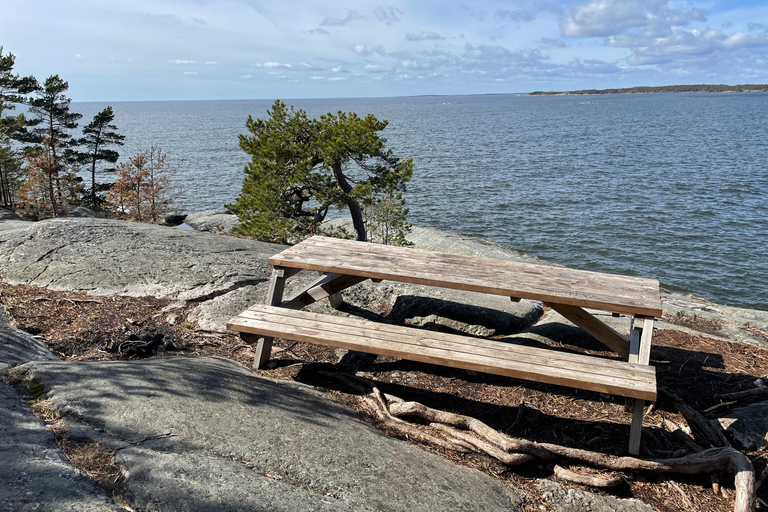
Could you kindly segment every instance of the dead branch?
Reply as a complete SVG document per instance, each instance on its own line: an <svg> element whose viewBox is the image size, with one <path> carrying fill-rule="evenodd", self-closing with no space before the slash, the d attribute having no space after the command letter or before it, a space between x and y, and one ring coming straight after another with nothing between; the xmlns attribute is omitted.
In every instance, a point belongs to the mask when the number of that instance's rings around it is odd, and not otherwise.
<svg viewBox="0 0 768 512"><path fill-rule="evenodd" d="M713 447L730 447L731 445L724 435L722 427L719 423L709 420L700 413L689 406L673 393L663 388L658 388L659 395L664 396L672 402L677 410L684 416L692 431L695 439L701 443L703 442Z"/></svg>
<svg viewBox="0 0 768 512"><path fill-rule="evenodd" d="M611 488L620 484L623 479L619 476L606 477L581 474L562 467L558 465L554 465L554 474L559 478L569 482L584 485L601 488Z"/></svg>
<svg viewBox="0 0 768 512"><path fill-rule="evenodd" d="M431 423L430 427L444 432L471 447L476 451L486 454L509 466L515 466L535 460L534 456L528 454L518 453L509 453L504 451L492 444L477 437L441 423Z"/></svg>
<svg viewBox="0 0 768 512"><path fill-rule="evenodd" d="M742 391L718 395L718 398L722 400L733 400L737 401L745 398L761 396L768 396L768 386L762 386Z"/></svg>

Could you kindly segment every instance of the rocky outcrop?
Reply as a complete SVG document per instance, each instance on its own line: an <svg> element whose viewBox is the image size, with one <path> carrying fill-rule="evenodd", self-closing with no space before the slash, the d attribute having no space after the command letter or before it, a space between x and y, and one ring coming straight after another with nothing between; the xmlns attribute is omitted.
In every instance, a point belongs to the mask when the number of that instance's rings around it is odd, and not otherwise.
<svg viewBox="0 0 768 512"><path fill-rule="evenodd" d="M124 469L127 501L138 510L264 510L289 512L299 510L338 511L416 511L457 510L491 512L516 511L521 500L513 488L481 472L458 465L407 443L388 437L361 420L354 411L333 402L306 385L261 379L239 364L220 358L172 357L130 362L75 362L31 363L20 368L47 390L45 396L62 415L75 438L118 450L115 461Z"/></svg>
<svg viewBox="0 0 768 512"><path fill-rule="evenodd" d="M0 303L0 371L7 368L26 362L38 360L57 360L57 358L50 352L45 344L35 339L30 335L11 326L7 314Z"/></svg>
<svg viewBox="0 0 768 512"><path fill-rule="evenodd" d="M187 215L183 222L197 231L205 231L224 234L229 233L233 227L239 224L239 220L237 216L224 209L218 210L208 210Z"/></svg>

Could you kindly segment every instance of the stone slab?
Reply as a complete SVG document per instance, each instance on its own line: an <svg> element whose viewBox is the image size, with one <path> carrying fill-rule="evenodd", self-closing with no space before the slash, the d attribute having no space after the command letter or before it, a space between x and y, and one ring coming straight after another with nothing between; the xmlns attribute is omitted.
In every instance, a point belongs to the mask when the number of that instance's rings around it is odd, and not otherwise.
<svg viewBox="0 0 768 512"><path fill-rule="evenodd" d="M55 409L68 418L93 427L80 434L103 440L107 435L112 446L123 444L115 461L125 470L128 502L140 510L292 510L420 511L451 510L496 512L517 510L518 495L511 487L483 473L455 464L402 441L388 437L362 421L358 415L307 386L255 377L249 370L229 360L214 358L174 357L131 362L35 362L19 367L44 385Z"/></svg>

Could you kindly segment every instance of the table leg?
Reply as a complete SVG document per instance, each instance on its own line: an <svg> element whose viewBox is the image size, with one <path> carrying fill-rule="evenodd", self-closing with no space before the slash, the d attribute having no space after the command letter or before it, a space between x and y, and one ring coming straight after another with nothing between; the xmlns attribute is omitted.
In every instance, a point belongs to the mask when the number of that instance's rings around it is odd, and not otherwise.
<svg viewBox="0 0 768 512"><path fill-rule="evenodd" d="M649 318L634 317L631 322L630 329L630 353L627 362L644 365L648 365L650 360L650 351L654 320ZM640 446L645 401L638 399L627 399L627 407L633 410L632 422L630 430L629 449L629 453L633 455L638 455Z"/></svg>
<svg viewBox="0 0 768 512"><path fill-rule="evenodd" d="M241 333L241 336L244 341L251 343L255 342L255 353L253 365L253 369L264 369L271 356L273 337L258 337L251 334ZM286 280L289 274L284 268L274 267L267 294L266 305L277 306L281 303Z"/></svg>

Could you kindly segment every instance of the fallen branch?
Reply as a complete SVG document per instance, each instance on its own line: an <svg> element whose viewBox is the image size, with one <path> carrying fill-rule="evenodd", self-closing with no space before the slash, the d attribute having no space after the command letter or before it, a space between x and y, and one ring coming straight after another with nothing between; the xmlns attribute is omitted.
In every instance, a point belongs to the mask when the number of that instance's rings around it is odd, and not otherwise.
<svg viewBox="0 0 768 512"><path fill-rule="evenodd" d="M742 391L718 395L718 398L722 400L733 400L737 401L741 399L752 397L761 396L768 396L768 386L762 386Z"/></svg>
<svg viewBox="0 0 768 512"><path fill-rule="evenodd" d="M730 447L731 445L725 436L721 425L714 421L708 419L685 403L677 396L664 388L659 388L658 394L665 397L671 401L675 407L684 417L689 425L696 440L708 444L713 447Z"/></svg>
<svg viewBox="0 0 768 512"><path fill-rule="evenodd" d="M696 437L704 439L709 443L723 443L719 446L677 458L647 460L628 456L617 457L587 450L567 447L550 443L541 443L507 436L474 418L431 408L417 402L406 402L390 395L384 395L373 381L357 377L344 379L369 393L363 397L363 402L370 413L377 421L407 438L447 449L466 452L468 448L487 454L508 465L517 465L537 459L548 461L559 458L577 461L599 468L615 471L637 471L655 473L710 474L726 470L733 475L736 494L734 512L755 512L755 474L751 463L744 454L732 448L721 432L712 423L673 394L665 392L688 422ZM408 416L418 417L426 421L432 429L446 433L452 440L445 440L430 434L400 418Z"/></svg>
<svg viewBox="0 0 768 512"><path fill-rule="evenodd" d="M569 470L558 465L554 465L554 474L559 478L569 482L600 488L611 488L620 484L622 480L621 476L605 477L582 474Z"/></svg>

